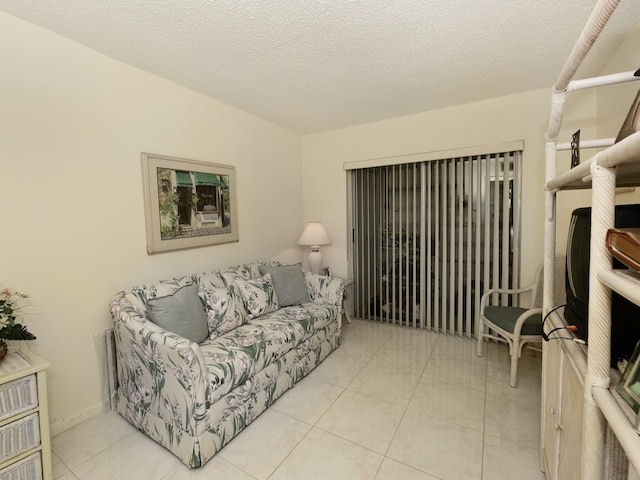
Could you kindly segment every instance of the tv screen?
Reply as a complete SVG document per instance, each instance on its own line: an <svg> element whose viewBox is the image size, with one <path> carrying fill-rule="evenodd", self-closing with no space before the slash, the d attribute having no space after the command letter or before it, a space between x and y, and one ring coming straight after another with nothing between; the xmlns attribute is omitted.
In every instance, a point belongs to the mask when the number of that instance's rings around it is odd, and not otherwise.
<svg viewBox="0 0 640 480"><path fill-rule="evenodd" d="M585 207L573 211L569 228L566 259L566 276L567 304L565 308L565 318L568 323L579 328L575 335L588 342L588 330L589 271L590 253L591 208ZM618 360L630 357L640 336L640 308L620 295L612 293L611 355L611 366L615 366ZM616 206L615 215L615 227L619 228L630 227L640 227L640 204ZM612 264L612 268L627 268L615 259Z"/></svg>

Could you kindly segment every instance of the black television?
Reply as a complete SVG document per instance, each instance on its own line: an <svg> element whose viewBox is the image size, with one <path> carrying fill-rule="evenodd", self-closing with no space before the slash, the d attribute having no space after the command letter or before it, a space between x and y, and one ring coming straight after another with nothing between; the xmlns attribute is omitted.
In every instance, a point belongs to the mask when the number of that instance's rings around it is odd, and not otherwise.
<svg viewBox="0 0 640 480"><path fill-rule="evenodd" d="M590 244L591 220L591 208L586 207L573 210L569 229L566 259L566 288L567 304L564 312L566 321L577 328L576 336L588 342L588 310L589 288ZM640 336L640 308L615 292L612 295L611 356L611 366L615 367L617 362L622 359L628 359L631 355ZM615 228L640 227L640 203L631 205L618 205L615 209ZM614 259L612 264L612 268L626 268L623 264Z"/></svg>

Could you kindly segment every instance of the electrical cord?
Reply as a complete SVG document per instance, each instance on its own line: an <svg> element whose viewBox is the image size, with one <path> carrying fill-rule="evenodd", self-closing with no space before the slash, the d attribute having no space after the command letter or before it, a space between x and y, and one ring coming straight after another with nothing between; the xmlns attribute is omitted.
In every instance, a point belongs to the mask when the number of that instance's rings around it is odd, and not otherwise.
<svg viewBox="0 0 640 480"><path fill-rule="evenodd" d="M543 339L547 342L551 340L568 340L583 345L587 345L586 341L579 338L571 337L550 337L550 335L557 331L562 330L567 330L573 332L579 331L575 325L569 325L565 326L557 327L553 329L549 332L545 334L544 327L545 322L550 315L550 314L559 309L566 306L566 304L562 304L551 309L545 316L542 321L542 335Z"/></svg>
<svg viewBox="0 0 640 480"><path fill-rule="evenodd" d="M544 326L547 319L553 312L561 308L566 306L566 304L562 304L555 307L548 312L543 319L541 324L542 326L542 336L545 341L549 341L548 335L544 332Z"/></svg>
<svg viewBox="0 0 640 480"><path fill-rule="evenodd" d="M579 329L577 327L573 325L568 325L570 326L565 326L557 327L553 329L546 334L548 336L555 332L559 330L563 330L565 329L574 332L575 332Z"/></svg>
<svg viewBox="0 0 640 480"><path fill-rule="evenodd" d="M578 338L570 337L552 337L554 338L549 338L548 341L553 340L567 340L572 341L579 344L583 345L587 345L587 342L584 340Z"/></svg>

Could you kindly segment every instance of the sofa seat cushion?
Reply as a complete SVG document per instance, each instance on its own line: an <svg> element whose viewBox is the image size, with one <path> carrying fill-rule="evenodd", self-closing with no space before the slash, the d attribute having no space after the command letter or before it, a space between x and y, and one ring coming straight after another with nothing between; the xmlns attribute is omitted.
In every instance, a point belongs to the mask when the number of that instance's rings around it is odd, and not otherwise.
<svg viewBox="0 0 640 480"><path fill-rule="evenodd" d="M243 383L265 367L295 347L304 340L307 335L301 323L265 319L261 322L245 324L213 340L203 342L200 346L206 363L210 381L211 391L209 397L213 403L237 386Z"/></svg>
<svg viewBox="0 0 640 480"><path fill-rule="evenodd" d="M303 305L299 305L282 308L264 317L264 319L277 319L288 322L294 321L300 323L308 334L310 334L323 328L337 318L338 313L338 309L332 305L309 302ZM259 323L264 320L262 317L251 321L253 323Z"/></svg>
<svg viewBox="0 0 640 480"><path fill-rule="evenodd" d="M319 330L325 328L336 316L335 307L310 303L303 306L294 306L283 308L253 320L212 340L207 340L200 345L208 369L211 391L209 395L210 401L214 402L297 346Z"/></svg>

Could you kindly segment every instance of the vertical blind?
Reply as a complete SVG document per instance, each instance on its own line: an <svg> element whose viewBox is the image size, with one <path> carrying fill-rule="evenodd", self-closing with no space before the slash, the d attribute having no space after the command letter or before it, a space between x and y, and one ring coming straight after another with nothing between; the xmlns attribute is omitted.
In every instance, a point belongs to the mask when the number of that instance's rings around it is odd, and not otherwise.
<svg viewBox="0 0 640 480"><path fill-rule="evenodd" d="M350 207L353 238L351 265L354 279L353 292L354 316L361 318L467 336L473 335L481 296L484 290L495 287L512 288L519 283L519 266L521 178L521 150L506 152L354 169L350 169Z"/></svg>

